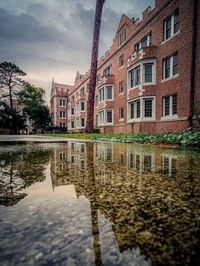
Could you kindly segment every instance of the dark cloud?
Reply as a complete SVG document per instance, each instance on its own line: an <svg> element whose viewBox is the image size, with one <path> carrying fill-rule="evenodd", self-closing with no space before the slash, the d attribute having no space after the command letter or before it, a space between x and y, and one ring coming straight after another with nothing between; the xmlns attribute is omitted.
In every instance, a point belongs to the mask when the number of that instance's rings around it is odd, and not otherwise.
<svg viewBox="0 0 200 266"><path fill-rule="evenodd" d="M1 61L10 61L20 66L23 70L29 74L31 82L35 82L35 85L39 86L43 85L48 92L48 97L50 89L49 86L52 76L58 82L69 84L73 84L77 69L84 74L89 69L90 65L95 4L95 0L25 0L0 0L0 49ZM154 0L146 0L142 1L138 0L110 0L105 1L102 18L102 23L100 39L99 56L101 56L112 46L112 42L122 13L126 14L130 17L141 17L143 10Z"/></svg>

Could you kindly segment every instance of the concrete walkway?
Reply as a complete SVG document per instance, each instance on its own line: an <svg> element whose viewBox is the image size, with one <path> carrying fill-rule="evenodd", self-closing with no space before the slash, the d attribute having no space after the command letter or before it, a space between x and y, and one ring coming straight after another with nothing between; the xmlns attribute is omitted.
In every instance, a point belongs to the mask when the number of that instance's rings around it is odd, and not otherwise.
<svg viewBox="0 0 200 266"><path fill-rule="evenodd" d="M37 143L55 143L62 142L60 143L71 141L90 141L92 140L84 139L79 139L81 140L68 138L56 137L45 136L31 135L0 135L0 144L6 144L12 143L10 144L23 143L28 143L32 142Z"/></svg>

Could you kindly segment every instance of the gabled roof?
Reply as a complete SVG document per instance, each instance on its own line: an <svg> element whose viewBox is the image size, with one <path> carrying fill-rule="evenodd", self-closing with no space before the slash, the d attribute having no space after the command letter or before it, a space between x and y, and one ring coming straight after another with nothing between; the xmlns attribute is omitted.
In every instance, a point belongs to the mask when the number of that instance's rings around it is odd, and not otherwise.
<svg viewBox="0 0 200 266"><path fill-rule="evenodd" d="M53 83L53 87L61 88L70 90L71 89L74 87L72 85L68 85L57 83Z"/></svg>
<svg viewBox="0 0 200 266"><path fill-rule="evenodd" d="M123 25L131 20L130 18L123 14L121 17L120 22L117 29L117 34L118 32L123 26Z"/></svg>

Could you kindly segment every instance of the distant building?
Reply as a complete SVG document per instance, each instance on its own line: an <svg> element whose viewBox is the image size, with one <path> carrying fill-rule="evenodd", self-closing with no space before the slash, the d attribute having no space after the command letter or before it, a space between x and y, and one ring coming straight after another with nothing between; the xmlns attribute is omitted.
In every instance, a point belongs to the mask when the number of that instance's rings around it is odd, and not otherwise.
<svg viewBox="0 0 200 266"><path fill-rule="evenodd" d="M63 127L67 127L67 123L68 119L67 115L68 101L68 95L69 91L73 88L73 86L56 83L53 81L52 80L52 84L50 100L51 119L53 126Z"/></svg>
<svg viewBox="0 0 200 266"><path fill-rule="evenodd" d="M200 44L200 6L199 1L191 0L156 0L154 9L152 11L150 6L143 12L142 20L127 17L126 15L122 15L112 46L98 62L97 80L95 92L94 127L99 128L102 133L106 133L113 132L117 133L160 132L175 132L187 129L195 118L193 110L194 99L200 99ZM78 72L77 73L73 89L68 92L68 118L65 122L66 124L68 120L68 130L73 131L85 132L86 128L88 89L90 71L83 75Z"/></svg>

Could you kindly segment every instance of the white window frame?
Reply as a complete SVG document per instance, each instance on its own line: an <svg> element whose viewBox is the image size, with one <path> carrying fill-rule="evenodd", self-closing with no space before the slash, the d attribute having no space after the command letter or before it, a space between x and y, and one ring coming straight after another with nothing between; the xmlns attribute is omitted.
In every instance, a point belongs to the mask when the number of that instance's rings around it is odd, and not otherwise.
<svg viewBox="0 0 200 266"><path fill-rule="evenodd" d="M163 80L162 78L161 83L165 82L172 79L177 78L179 75L179 73L178 73L174 75L173 74L173 58L177 53L177 58L179 58L179 56L177 52L172 55L165 58L164 57L163 64ZM170 59L170 74L168 78L165 78L165 63L167 59ZM178 62L177 63L179 66Z"/></svg>
<svg viewBox="0 0 200 266"><path fill-rule="evenodd" d="M156 85L156 59L144 59L146 60L141 60L141 61L133 65L129 68L128 69L127 74L127 78L128 90L131 90L140 87L142 85L146 86L151 85ZM139 65L140 67L140 84L136 85L132 87L131 88L131 83L130 76L129 72L134 69L135 70ZM145 82L145 65L148 64L152 64L152 82ZM136 74L134 71L134 81L136 77Z"/></svg>
<svg viewBox="0 0 200 266"><path fill-rule="evenodd" d="M71 107L71 116L74 116L75 114L75 108L73 107ZM73 110L73 115L72 112L72 108Z"/></svg>
<svg viewBox="0 0 200 266"><path fill-rule="evenodd" d="M171 16L169 16L163 21L164 25L164 33L163 35L164 39L162 43L163 44L170 40L180 32L180 29L178 29L178 30L175 34L174 31L174 18L177 11L178 11L179 14L179 10L175 10ZM166 39L166 25L167 21L170 17L171 19L171 35L170 37ZM179 18L179 26L180 24L180 16Z"/></svg>
<svg viewBox="0 0 200 266"><path fill-rule="evenodd" d="M127 123L140 122L144 122L155 121L156 119L156 96L145 96L141 97L138 97L128 101L127 104ZM145 117L145 99L152 99L152 117ZM134 101L134 118L131 119L130 114L131 116L130 110L131 112L130 104L133 103ZM140 117L137 118L137 105L136 103L139 99L140 101Z"/></svg>
<svg viewBox="0 0 200 266"><path fill-rule="evenodd" d="M171 95L168 95L164 96L162 100L163 106L163 117L162 115L161 120L171 120L175 119L175 121L178 117L178 99L177 102L177 114L173 114L173 97L175 94ZM169 97L169 115L165 115L165 101L166 97Z"/></svg>
<svg viewBox="0 0 200 266"><path fill-rule="evenodd" d="M66 105L66 100L62 99L60 99L60 107L65 107Z"/></svg>
<svg viewBox="0 0 200 266"><path fill-rule="evenodd" d="M85 112L85 108L86 110L85 105L85 101L80 101L80 112ZM83 102L84 104L84 110L81 109L82 105Z"/></svg>
<svg viewBox="0 0 200 266"><path fill-rule="evenodd" d="M114 109L103 109L99 111L98 114L98 126L106 126L113 125L114 123ZM111 111L112 113L112 122L107 122L107 112L108 112ZM99 116L102 116L102 120L101 117ZM100 114L101 112L101 115Z"/></svg>
<svg viewBox="0 0 200 266"><path fill-rule="evenodd" d="M66 112L64 111L60 111L60 115L59 118L65 119L66 117Z"/></svg>
<svg viewBox="0 0 200 266"><path fill-rule="evenodd" d="M124 54L120 54L122 55L119 57L119 69L123 68L124 66L125 61ZM121 64L122 63L124 64Z"/></svg>
<svg viewBox="0 0 200 266"><path fill-rule="evenodd" d="M114 101L114 85L112 84L106 84L104 85L98 89L98 104L99 104L106 101ZM111 99L107 99L107 87L112 87L112 97ZM101 100L100 99L99 95L100 90L104 90L104 100L99 101Z"/></svg>
<svg viewBox="0 0 200 266"><path fill-rule="evenodd" d="M124 93L124 81L123 79L120 83L119 81L119 95L125 94ZM123 84L123 91L121 93L121 84Z"/></svg>

